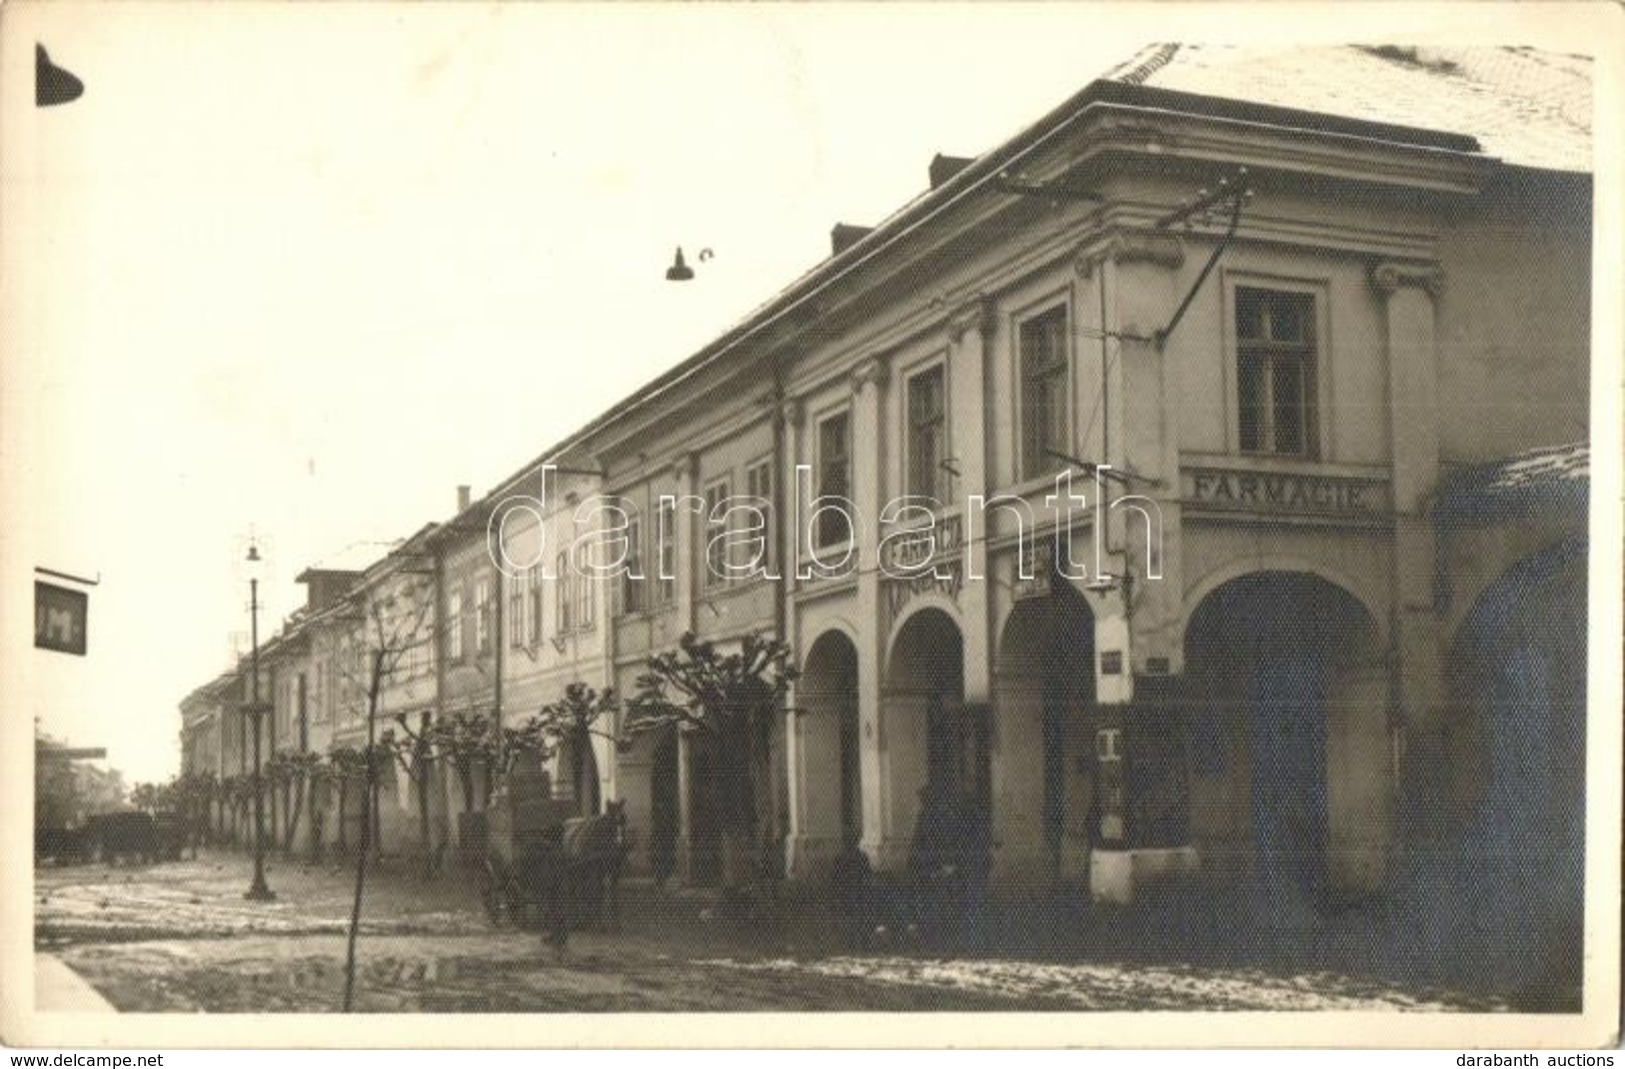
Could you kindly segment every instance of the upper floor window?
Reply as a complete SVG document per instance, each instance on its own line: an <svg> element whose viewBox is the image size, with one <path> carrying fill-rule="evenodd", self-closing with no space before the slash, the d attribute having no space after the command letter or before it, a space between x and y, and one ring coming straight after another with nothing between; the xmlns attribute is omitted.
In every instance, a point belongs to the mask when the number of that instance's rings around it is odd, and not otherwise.
<svg viewBox="0 0 1625 1069"><path fill-rule="evenodd" d="M1054 470L1061 463L1055 454L1066 454L1070 448L1069 364L1067 330L1068 315L1065 305L1058 305L1021 322L1018 332L1022 449L1021 470L1024 478L1034 478Z"/></svg>
<svg viewBox="0 0 1625 1069"><path fill-rule="evenodd" d="M945 495L947 447L946 396L944 367L939 364L909 377L906 390L907 416L907 460L908 468L907 491L909 495L941 500Z"/></svg>
<svg viewBox="0 0 1625 1069"><path fill-rule="evenodd" d="M537 646L541 640L543 628L543 570L539 565L528 568L525 573L528 581L527 644L531 647Z"/></svg>
<svg viewBox="0 0 1625 1069"><path fill-rule="evenodd" d="M658 561L659 573L654 589L656 599L661 603L670 603L675 597L677 555L676 508L675 498L665 497L660 501L655 535L658 541Z"/></svg>
<svg viewBox="0 0 1625 1069"><path fill-rule="evenodd" d="M463 622L463 602L461 589L449 592L447 610L447 643L449 658L453 661L462 661L466 655L464 640L465 636Z"/></svg>
<svg viewBox="0 0 1625 1069"><path fill-rule="evenodd" d="M508 637L511 648L520 648L525 644L527 631L530 625L528 617L528 601L524 585L525 580L524 573L508 577L508 616L510 633Z"/></svg>
<svg viewBox="0 0 1625 1069"><path fill-rule="evenodd" d="M725 529L712 523L730 494L729 482L725 479L720 479L707 486L704 493L705 509L702 526L705 540L705 571L703 585L708 587L725 582L732 576L727 567L728 540Z"/></svg>
<svg viewBox="0 0 1625 1069"><path fill-rule="evenodd" d="M1315 386L1316 354L1314 297L1309 293L1276 291L1252 287L1236 287L1235 300L1239 448L1243 452L1310 457L1315 451Z"/></svg>
<svg viewBox="0 0 1625 1069"><path fill-rule="evenodd" d="M577 626L576 615L577 577L568 552L560 552L556 559L556 630L561 634L572 630Z"/></svg>
<svg viewBox="0 0 1625 1069"><path fill-rule="evenodd" d="M851 439L849 413L843 412L826 417L817 425L817 496L850 500L851 484ZM851 528L849 507L825 508L817 512L815 536L819 547L835 545L851 540L855 535Z"/></svg>
<svg viewBox="0 0 1625 1069"><path fill-rule="evenodd" d="M587 568L579 568L575 581L578 585L576 598L577 606L577 615L576 626L583 630L591 630L595 623L596 588L593 576Z"/></svg>
<svg viewBox="0 0 1625 1069"><path fill-rule="evenodd" d="M746 492L750 500L747 504L758 511L760 527L758 534L761 542L758 549L746 544L741 549L755 560L740 561L741 564L754 563L758 574L769 569L774 558L773 491L773 464L771 458L765 458L753 464L746 470Z"/></svg>
<svg viewBox="0 0 1625 1069"><path fill-rule="evenodd" d="M643 611L644 578L642 560L642 531L640 517L628 515L625 536L626 546L620 579L620 608L623 613L637 613Z"/></svg>
<svg viewBox="0 0 1625 1069"><path fill-rule="evenodd" d="M478 653L482 655L489 652L491 643L490 610L491 589L489 579L481 579L476 584L474 590L474 604L475 642Z"/></svg>

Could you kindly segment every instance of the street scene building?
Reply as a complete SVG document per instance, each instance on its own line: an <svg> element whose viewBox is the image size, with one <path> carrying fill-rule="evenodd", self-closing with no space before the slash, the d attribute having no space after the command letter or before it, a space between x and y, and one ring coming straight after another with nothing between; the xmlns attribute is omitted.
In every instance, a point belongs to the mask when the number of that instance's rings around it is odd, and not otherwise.
<svg viewBox="0 0 1625 1069"><path fill-rule="evenodd" d="M852 866L900 878L917 866L923 829L951 826L996 900L1062 893L1106 908L1186 892L1193 907L1293 927L1342 909L1384 908L1406 940L1534 983L1578 991L1582 908L1592 192L1589 60L1525 49L1157 47L1139 53L980 157L931 159L921 194L873 226L836 225L829 257L715 340L507 476L361 565L304 572L309 600L259 650L277 834L318 854L361 842L355 780L329 753L365 754L370 699L377 729L411 741L460 715L500 736L580 684L626 698L657 656L690 635L728 651L762 633L786 644L798 674L768 730L768 786L756 801L764 869L794 886L821 887ZM388 761L371 842L384 853L477 857L496 822L485 810L625 814L626 875L703 888L728 882L716 750L691 731L625 733L622 707L564 745L459 767L403 743ZM186 772L240 785L249 768L246 661L181 702ZM211 833L246 841L241 787L212 804Z"/></svg>

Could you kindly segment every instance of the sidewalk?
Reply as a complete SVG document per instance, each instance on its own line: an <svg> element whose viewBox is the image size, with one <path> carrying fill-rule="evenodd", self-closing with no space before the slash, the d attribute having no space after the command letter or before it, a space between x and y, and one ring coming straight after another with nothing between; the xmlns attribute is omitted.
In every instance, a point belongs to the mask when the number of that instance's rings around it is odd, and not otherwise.
<svg viewBox="0 0 1625 1069"><path fill-rule="evenodd" d="M35 996L35 1009L40 1012L117 1013L116 1009L89 984L53 954L36 951L34 960Z"/></svg>

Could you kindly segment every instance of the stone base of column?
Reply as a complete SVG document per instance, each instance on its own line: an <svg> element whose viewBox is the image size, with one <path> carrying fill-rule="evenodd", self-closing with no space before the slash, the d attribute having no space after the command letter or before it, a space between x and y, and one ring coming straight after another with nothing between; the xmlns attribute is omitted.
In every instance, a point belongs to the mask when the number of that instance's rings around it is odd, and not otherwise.
<svg viewBox="0 0 1625 1069"><path fill-rule="evenodd" d="M832 863L841 850L841 839L835 835L793 834L786 841L786 870L788 878L799 881L820 880L826 876Z"/></svg>
<svg viewBox="0 0 1625 1069"><path fill-rule="evenodd" d="M877 841L865 840L860 844L876 871L895 872L907 872L911 851L911 842L908 838L886 837Z"/></svg>
<svg viewBox="0 0 1625 1069"><path fill-rule="evenodd" d="M1157 885L1196 874L1200 868L1200 859L1196 847L1188 845L1176 847L1111 850L1096 849L1092 854L1090 869L1090 888L1092 898L1098 903L1127 905L1133 902L1137 894Z"/></svg>

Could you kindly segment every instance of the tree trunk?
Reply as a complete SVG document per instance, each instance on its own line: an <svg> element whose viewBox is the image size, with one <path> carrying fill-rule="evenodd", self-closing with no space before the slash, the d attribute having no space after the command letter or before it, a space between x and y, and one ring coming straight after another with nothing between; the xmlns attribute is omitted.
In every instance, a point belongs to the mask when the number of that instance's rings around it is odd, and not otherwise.
<svg viewBox="0 0 1625 1069"><path fill-rule="evenodd" d="M343 1012L349 1013L353 1006L358 930L362 908L370 838L369 830L372 826L372 813L376 808L376 789L377 779L374 749L375 720L385 652L381 649L374 653L367 717L366 779L363 794L362 838L356 872L352 910L347 939Z"/></svg>
<svg viewBox="0 0 1625 1069"><path fill-rule="evenodd" d="M584 815L597 815L600 811L599 773L590 730L582 726L577 730L574 748L578 755L575 787L578 794L578 803Z"/></svg>
<svg viewBox="0 0 1625 1069"><path fill-rule="evenodd" d="M430 802L430 781L432 777L432 767L426 759L420 758L414 762L414 778L417 787L420 830L420 839L423 851L423 862L422 877L426 880L434 877L436 869L436 858L432 841Z"/></svg>
<svg viewBox="0 0 1625 1069"><path fill-rule="evenodd" d="M337 846L341 857L348 854L348 837L347 832L349 780L347 775L340 777L338 783L339 791L337 821Z"/></svg>
<svg viewBox="0 0 1625 1069"><path fill-rule="evenodd" d="M464 803L464 812L473 812L475 808L475 790L474 767L472 759L462 758L457 761L456 767L462 790Z"/></svg>
<svg viewBox="0 0 1625 1069"><path fill-rule="evenodd" d="M290 818L287 825L284 852L291 853L293 849L299 822L306 808L306 795L308 788L308 773L301 772L298 781L292 785L293 797Z"/></svg>
<svg viewBox="0 0 1625 1069"><path fill-rule="evenodd" d="M325 778L315 777L310 781L308 802L309 816L308 854L312 864L319 864L322 860L323 842L328 784Z"/></svg>

